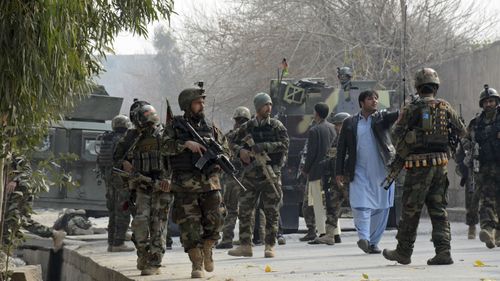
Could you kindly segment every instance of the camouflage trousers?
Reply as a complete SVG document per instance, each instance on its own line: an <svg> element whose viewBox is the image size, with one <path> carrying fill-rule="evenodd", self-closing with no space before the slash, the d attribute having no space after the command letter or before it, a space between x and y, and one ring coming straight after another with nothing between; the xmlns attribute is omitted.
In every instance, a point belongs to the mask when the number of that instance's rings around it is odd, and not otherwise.
<svg viewBox="0 0 500 281"><path fill-rule="evenodd" d="M225 218L222 230L223 233L221 243L232 243L234 236L234 230L235 226L238 216L238 201L240 193L240 188L238 184L231 178L226 178L225 182L223 194L223 201L225 205L227 213Z"/></svg>
<svg viewBox="0 0 500 281"><path fill-rule="evenodd" d="M261 200L262 208L265 215L265 244L268 245L274 246L276 242L276 237L278 232L279 218L279 210L283 195L280 182L276 181L276 186L277 194L272 183L264 177L260 177L254 178L244 177L242 183L248 189L245 191L241 191L239 203L239 213L238 217L240 222L239 227L239 233L241 245L251 245L251 241L253 232L253 228L255 220L255 212L258 200Z"/></svg>
<svg viewBox="0 0 500 281"><path fill-rule="evenodd" d="M23 228L32 233L45 238L49 238L53 236L51 228L41 224L35 221L30 217L26 217L25 220Z"/></svg>
<svg viewBox="0 0 500 281"><path fill-rule="evenodd" d="M480 199L480 210L479 212L481 229L495 229L500 230L500 224L499 220L500 216L500 171L498 166L494 163L481 164L479 172L475 175L476 183L481 192Z"/></svg>
<svg viewBox="0 0 500 281"><path fill-rule="evenodd" d="M339 186L333 177L328 177L323 179L328 181L329 190L328 195L325 199L326 207L326 225L330 225L334 228L338 228L338 221L342 214L341 208L343 203L349 198L347 185Z"/></svg>
<svg viewBox="0 0 500 281"><path fill-rule="evenodd" d="M109 213L108 230L108 245L117 246L124 244L126 233L130 223L130 210L128 207L128 202L130 195L128 185L125 185L123 181L120 177L111 175L106 181L106 205Z"/></svg>
<svg viewBox="0 0 500 281"><path fill-rule="evenodd" d="M411 256L416 238L417 230L422 208L425 203L432 223L432 239L436 253L439 253L450 250L450 241L451 239L450 226L446 209L447 203L448 180L446 167L434 166L409 169L406 173L403 189L402 204L402 212L401 219L398 226L398 232L395 238L398 240L397 251L406 256Z"/></svg>
<svg viewBox="0 0 500 281"><path fill-rule="evenodd" d="M470 226L475 225L479 223L479 206L480 194L481 194L479 186L476 183L476 186L473 186L473 182L471 177L472 175L472 171L471 174L467 180L465 186L465 197L466 219L466 225Z"/></svg>
<svg viewBox="0 0 500 281"><path fill-rule="evenodd" d="M314 213L314 207L309 205L309 193L307 187L307 183L305 188L303 200L302 205L302 211L305 222L308 229L310 231L316 230L315 218Z"/></svg>
<svg viewBox="0 0 500 281"><path fill-rule="evenodd" d="M173 221L179 225L181 235L180 239L186 253L191 249L196 248L202 248L204 240L212 240L217 241L220 237L220 232L223 224L224 216L224 208L222 205L222 197L219 190L215 190L207 192L174 192L175 198L172 213Z"/></svg>
<svg viewBox="0 0 500 281"><path fill-rule="evenodd" d="M133 239L139 257L146 257L150 266L159 267L166 249L166 234L169 210L172 199L171 193L166 193L149 184L144 183L136 187L136 214L133 219L132 223Z"/></svg>

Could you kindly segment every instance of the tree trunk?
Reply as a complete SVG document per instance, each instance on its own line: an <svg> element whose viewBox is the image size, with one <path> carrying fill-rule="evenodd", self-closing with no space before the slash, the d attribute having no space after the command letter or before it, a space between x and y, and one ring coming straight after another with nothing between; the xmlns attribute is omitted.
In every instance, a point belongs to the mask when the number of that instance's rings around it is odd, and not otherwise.
<svg viewBox="0 0 500 281"><path fill-rule="evenodd" d="M2 237L3 231L4 219L3 221L4 216L3 212L4 204L4 191L7 174L4 174L5 169L4 168L5 158L0 158L0 237ZM1 245L2 241L0 241Z"/></svg>

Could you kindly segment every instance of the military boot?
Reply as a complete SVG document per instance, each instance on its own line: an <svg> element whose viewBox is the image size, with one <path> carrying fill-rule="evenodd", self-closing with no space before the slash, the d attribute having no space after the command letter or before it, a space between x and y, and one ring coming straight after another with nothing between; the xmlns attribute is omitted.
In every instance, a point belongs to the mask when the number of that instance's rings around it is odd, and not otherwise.
<svg viewBox="0 0 500 281"><path fill-rule="evenodd" d="M228 251L228 255L233 256L242 257L240 256L247 257L251 257L253 256L252 247L249 245L241 245L236 248Z"/></svg>
<svg viewBox="0 0 500 281"><path fill-rule="evenodd" d="M469 225L468 232L468 239L472 240L476 238L476 226L474 225Z"/></svg>
<svg viewBox="0 0 500 281"><path fill-rule="evenodd" d="M334 242L337 244L342 243L342 241L340 235L336 234L338 235L334 235Z"/></svg>
<svg viewBox="0 0 500 281"><path fill-rule="evenodd" d="M277 240L279 245L286 245L286 240L284 236L282 235L284 234L278 234Z"/></svg>
<svg viewBox="0 0 500 281"><path fill-rule="evenodd" d="M500 230L498 229L496 229L495 234L495 241L497 242L495 242L497 247L500 247Z"/></svg>
<svg viewBox="0 0 500 281"><path fill-rule="evenodd" d="M495 245L493 229L482 229L479 234L480 241L485 243L487 247L491 249L495 247Z"/></svg>
<svg viewBox="0 0 500 281"><path fill-rule="evenodd" d="M202 249L198 248L193 248L188 251L188 254L190 259L192 263L192 267L191 278L203 278L204 276L203 261L203 253Z"/></svg>
<svg viewBox="0 0 500 281"><path fill-rule="evenodd" d="M135 250L135 248L126 246L125 244L120 244L122 245L116 246L109 245L107 251L110 252L130 252Z"/></svg>
<svg viewBox="0 0 500 281"><path fill-rule="evenodd" d="M450 251L444 251L437 254L432 258L427 261L427 264L430 265L446 265L453 264L453 260L452 260Z"/></svg>
<svg viewBox="0 0 500 281"><path fill-rule="evenodd" d="M159 267L147 266L147 267L140 271L142 276L157 275L161 274L160 268Z"/></svg>
<svg viewBox="0 0 500 281"><path fill-rule="evenodd" d="M299 240L303 242L310 241L314 240L317 236L316 234L316 230L313 228L309 228L307 234L299 239Z"/></svg>
<svg viewBox="0 0 500 281"><path fill-rule="evenodd" d="M137 257L138 255L137 262L137 269L142 271L143 270L147 268L148 264L148 253L145 251L137 251Z"/></svg>
<svg viewBox="0 0 500 281"><path fill-rule="evenodd" d="M53 247L54 252L57 252L62 248L64 239L66 236L66 232L62 231L54 231L56 230L52 231Z"/></svg>
<svg viewBox="0 0 500 281"><path fill-rule="evenodd" d="M212 272L214 269L214 265L212 253L212 250L215 243L215 240L204 240L203 247L203 255L204 267L207 272Z"/></svg>
<svg viewBox="0 0 500 281"><path fill-rule="evenodd" d="M266 258L274 258L275 256L274 246L268 245L266 243L265 247L264 256Z"/></svg>
<svg viewBox="0 0 500 281"><path fill-rule="evenodd" d="M312 241L308 242L308 244L320 244L333 245L335 244L334 233L335 228L329 225L326 225L326 233L316 238Z"/></svg>
<svg viewBox="0 0 500 281"><path fill-rule="evenodd" d="M386 259L391 261L395 261L401 264L406 265L411 263L411 257L400 253L396 250L392 250L384 249L383 251L383 255Z"/></svg>

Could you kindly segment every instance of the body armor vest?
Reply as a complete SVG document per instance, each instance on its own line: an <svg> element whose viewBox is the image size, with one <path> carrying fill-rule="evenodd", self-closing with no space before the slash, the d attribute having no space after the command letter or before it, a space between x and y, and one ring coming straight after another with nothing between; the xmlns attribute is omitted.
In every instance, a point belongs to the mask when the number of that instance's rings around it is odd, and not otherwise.
<svg viewBox="0 0 500 281"><path fill-rule="evenodd" d="M476 123L474 127L475 136L475 140L479 146L479 160L481 163L500 162L500 113L498 108L494 118L490 123L486 122L484 114L481 114L478 118Z"/></svg>
<svg viewBox="0 0 500 281"><path fill-rule="evenodd" d="M410 130L406 135L405 140L409 145L412 154L417 154L433 152L446 152L449 144L449 131L448 127L449 121L447 104L440 100L429 102L420 99L420 104L415 111L410 114L416 118L413 118L413 125L410 126Z"/></svg>
<svg viewBox="0 0 500 281"><path fill-rule="evenodd" d="M107 167L112 166L113 162L112 155L113 157L113 133L111 132L106 132L99 136L100 140L101 138L101 143L98 158L97 156L97 161L100 167Z"/></svg>
<svg viewBox="0 0 500 281"><path fill-rule="evenodd" d="M137 143L134 150L133 155L133 164L135 171L147 176L154 175L159 175L164 168L162 155L160 151L160 136L154 136L152 131L147 131L142 134L141 139Z"/></svg>
<svg viewBox="0 0 500 281"><path fill-rule="evenodd" d="M99 138L101 139L101 143L97 162L100 167L107 169L113 167L113 155L115 147L120 138L124 135L124 133L110 132L104 132Z"/></svg>
<svg viewBox="0 0 500 281"><path fill-rule="evenodd" d="M196 163L199 159L201 155L192 153L189 149L185 149L184 151L179 154L170 157L170 164L174 172L182 172L188 171L192 172L199 171L195 166ZM183 123L188 121L182 116L174 116L173 126L179 140L184 141L192 141L194 140L190 133L185 128ZM202 119L199 125L195 125L191 124L198 134L203 138L213 138L213 128L207 124L206 120Z"/></svg>
<svg viewBox="0 0 500 281"><path fill-rule="evenodd" d="M248 131L251 135L255 143L255 144L272 142L276 142L280 141L273 127L269 123L261 126L256 127L250 126L248 127ZM284 152L277 152L275 153L267 153L267 154L271 160L267 163L272 166L276 165L282 166L284 159Z"/></svg>

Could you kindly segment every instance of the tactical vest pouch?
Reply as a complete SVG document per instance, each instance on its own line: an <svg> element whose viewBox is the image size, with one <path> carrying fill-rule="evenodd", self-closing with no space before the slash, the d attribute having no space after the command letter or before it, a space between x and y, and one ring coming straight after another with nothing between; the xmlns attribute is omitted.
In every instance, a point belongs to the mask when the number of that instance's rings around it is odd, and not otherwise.
<svg viewBox="0 0 500 281"><path fill-rule="evenodd" d="M409 130L405 136L405 142L408 144L415 144L416 142L417 137L416 134L415 130L411 130L410 132Z"/></svg>
<svg viewBox="0 0 500 281"><path fill-rule="evenodd" d="M134 168L137 172L147 174L161 172L163 168L163 164L161 154L161 152L157 151L148 151L150 152L134 153L133 164Z"/></svg>
<svg viewBox="0 0 500 281"><path fill-rule="evenodd" d="M434 122L431 110L432 109L428 106L427 106L423 108L421 114L422 125L422 129L426 132L432 131L434 128Z"/></svg>

